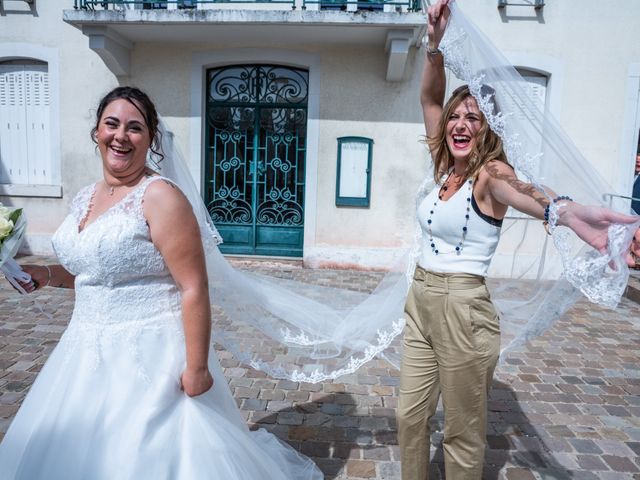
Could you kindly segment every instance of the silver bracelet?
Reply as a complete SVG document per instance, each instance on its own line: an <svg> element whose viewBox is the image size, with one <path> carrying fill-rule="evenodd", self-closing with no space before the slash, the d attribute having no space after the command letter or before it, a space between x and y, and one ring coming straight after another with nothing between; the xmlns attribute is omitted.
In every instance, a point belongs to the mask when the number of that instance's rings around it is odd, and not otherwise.
<svg viewBox="0 0 640 480"><path fill-rule="evenodd" d="M429 44L426 44L425 49L427 55L433 56L438 55L442 55L442 51L440 49L431 47Z"/></svg>
<svg viewBox="0 0 640 480"><path fill-rule="evenodd" d="M48 265L43 265L47 270L48 274L48 278L46 284L42 286L45 287L49 286L50 282L52 278L52 274L50 269Z"/></svg>
<svg viewBox="0 0 640 480"><path fill-rule="evenodd" d="M427 55L442 55L442 51L437 47L435 46L435 42L426 35L422 37L421 43L424 47Z"/></svg>

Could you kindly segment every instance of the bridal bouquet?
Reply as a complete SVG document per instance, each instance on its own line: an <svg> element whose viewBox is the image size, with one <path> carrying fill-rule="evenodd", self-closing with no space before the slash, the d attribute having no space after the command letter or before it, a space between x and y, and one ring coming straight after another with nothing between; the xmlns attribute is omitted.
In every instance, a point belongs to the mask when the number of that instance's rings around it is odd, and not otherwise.
<svg viewBox="0 0 640 480"><path fill-rule="evenodd" d="M22 213L22 209L16 209L12 210L4 206L0 202L0 271L2 271L7 279L16 289L22 293L26 293L19 284L18 281L23 282L27 282L31 280L30 276L22 270L18 264L13 260L22 242L26 228L26 219Z"/></svg>

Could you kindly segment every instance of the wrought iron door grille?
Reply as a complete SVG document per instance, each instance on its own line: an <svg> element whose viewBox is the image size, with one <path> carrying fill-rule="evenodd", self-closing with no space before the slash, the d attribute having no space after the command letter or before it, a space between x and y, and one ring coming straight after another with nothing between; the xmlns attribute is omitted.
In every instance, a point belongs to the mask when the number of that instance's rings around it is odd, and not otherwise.
<svg viewBox="0 0 640 480"><path fill-rule="evenodd" d="M270 65L243 65L212 69L207 72L207 98L205 172L205 200L210 214L225 240L223 251L230 253L301 256L304 224L304 201L308 72L301 69Z"/></svg>

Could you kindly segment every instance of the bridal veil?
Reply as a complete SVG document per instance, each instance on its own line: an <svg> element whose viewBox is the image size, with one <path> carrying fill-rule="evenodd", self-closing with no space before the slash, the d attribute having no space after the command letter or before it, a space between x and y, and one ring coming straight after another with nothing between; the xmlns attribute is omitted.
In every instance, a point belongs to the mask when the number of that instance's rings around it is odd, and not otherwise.
<svg viewBox="0 0 640 480"><path fill-rule="evenodd" d="M163 148L166 158L156 169L179 185L190 201L200 224L205 250L214 315L213 340L222 344L240 361L273 377L314 383L334 379L352 372L379 355L398 367L398 338L404 327L403 308L419 249L421 232L417 224L413 246L398 255L399 260L371 294L264 276L232 268L217 247L221 240L186 166L174 147L171 136L163 125ZM507 277L490 283L492 298L500 313L504 353L536 337L554 324L561 315L583 295L593 302L608 307L615 307L624 291L629 275L623 258L638 224L610 227L608 252L601 254L588 247L566 228L555 226L558 208L555 204L550 211L550 237L545 233L540 221L516 215L504 221L501 243L508 246L498 251L501 263L509 266ZM448 28L440 45L447 68L462 82L468 84L492 130L502 138L508 158L520 177L530 182L543 193L545 185L584 204L598 205L603 203L603 194L612 190L580 153L553 117L530 96L520 75L453 2ZM428 178L418 191L417 204L434 184Z"/></svg>

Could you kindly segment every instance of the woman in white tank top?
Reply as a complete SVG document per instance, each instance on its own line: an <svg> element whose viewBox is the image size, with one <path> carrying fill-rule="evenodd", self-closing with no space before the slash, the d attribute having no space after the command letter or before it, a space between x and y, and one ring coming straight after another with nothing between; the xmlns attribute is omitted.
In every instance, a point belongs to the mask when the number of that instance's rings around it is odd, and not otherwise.
<svg viewBox="0 0 640 480"><path fill-rule="evenodd" d="M448 0L441 0L429 9L428 27L429 41L424 66L421 95L427 139L434 165L435 188L419 205L418 216L422 231L422 252L405 308L406 325L402 359L398 421L403 480L424 480L428 478L430 439L429 423L442 396L445 413L443 445L446 477L456 480L476 480L482 477L486 425L487 395L499 353L499 319L489 297L484 279L499 238L502 220L509 206L542 220L549 216L549 199L531 185L518 180L506 157L500 137L492 131L467 85L456 89L444 107L445 77L443 57L437 47L444 33L449 15ZM606 248L608 227L614 223L632 223L636 219L597 207L586 207L547 190L558 209L558 224L569 227L588 244L601 251ZM483 86L481 96L490 98L497 114L492 88Z"/></svg>

